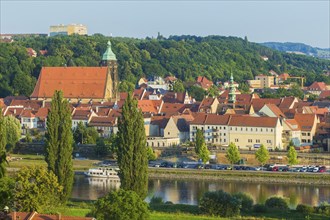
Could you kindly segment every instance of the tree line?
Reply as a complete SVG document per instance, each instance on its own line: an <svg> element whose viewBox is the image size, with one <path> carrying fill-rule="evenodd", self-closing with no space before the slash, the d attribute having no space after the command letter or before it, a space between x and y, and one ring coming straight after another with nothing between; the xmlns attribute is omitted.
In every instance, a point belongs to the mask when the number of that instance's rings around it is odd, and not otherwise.
<svg viewBox="0 0 330 220"><path fill-rule="evenodd" d="M257 74L267 74L270 69L279 73L286 72L295 76L305 76L307 80L306 84L308 85L315 81L323 81L329 84L330 79L321 73L330 69L330 61L276 51L258 44L250 42L245 38L213 36L202 37L190 36L171 36L167 39L162 37L141 39L115 37L109 38L98 33L91 36L78 36L32 37L15 38L14 43L0 43L0 98L9 95L24 95L29 96L32 92L42 67L47 66L100 66L101 57L107 46L107 41L112 40L113 50L117 57L119 65L119 79L129 83L124 86L131 88L131 84L135 85L138 78L142 77L174 75L183 82L193 82L197 76L202 75L215 82L228 80L232 71L234 73L235 81L240 82L251 79ZM38 56L34 58L28 56L26 48L32 48L36 51ZM264 62L260 56L266 56L270 59ZM45 55L40 54L40 50L48 50Z"/></svg>

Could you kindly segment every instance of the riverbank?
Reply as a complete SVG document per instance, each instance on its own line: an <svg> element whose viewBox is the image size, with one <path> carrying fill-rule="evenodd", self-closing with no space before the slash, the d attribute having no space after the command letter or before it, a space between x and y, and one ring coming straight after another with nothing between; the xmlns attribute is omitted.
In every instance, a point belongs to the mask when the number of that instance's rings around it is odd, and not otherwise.
<svg viewBox="0 0 330 220"><path fill-rule="evenodd" d="M289 183L289 184L312 185L323 185L330 186L330 175L322 173L305 173L267 172L246 171L226 170L211 170L181 169L177 169L169 168L171 169L161 168L150 168L149 171L149 178L180 179L194 180L199 179L204 180L239 181L259 183L279 183L284 184Z"/></svg>

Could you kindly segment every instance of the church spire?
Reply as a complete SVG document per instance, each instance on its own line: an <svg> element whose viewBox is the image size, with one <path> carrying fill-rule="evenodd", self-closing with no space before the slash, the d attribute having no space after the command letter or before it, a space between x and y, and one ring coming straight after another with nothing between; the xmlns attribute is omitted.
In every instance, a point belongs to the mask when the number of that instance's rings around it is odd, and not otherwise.
<svg viewBox="0 0 330 220"><path fill-rule="evenodd" d="M234 81L232 71L231 73L230 81L229 90L230 88L229 95L229 102L234 104L236 101L236 89L234 85Z"/></svg>
<svg viewBox="0 0 330 220"><path fill-rule="evenodd" d="M117 58L116 60L116 56L113 52L111 48L111 43L112 42L108 41L107 46L108 44L107 49L105 52L102 57L102 61L110 61L115 60L116 62Z"/></svg>

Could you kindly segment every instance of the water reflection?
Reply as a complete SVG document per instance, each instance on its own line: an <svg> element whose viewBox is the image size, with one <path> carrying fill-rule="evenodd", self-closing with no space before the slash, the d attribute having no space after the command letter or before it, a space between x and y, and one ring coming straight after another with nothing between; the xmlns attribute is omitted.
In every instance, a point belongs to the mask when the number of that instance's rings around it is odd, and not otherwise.
<svg viewBox="0 0 330 220"><path fill-rule="evenodd" d="M149 179L149 190L147 200L148 202L152 196L157 196L162 197L164 201L172 201L173 203L190 204L198 204L198 201L206 191L223 190L230 193L243 192L251 195L255 203L262 203L271 196L275 195L288 198L289 205L292 208L301 203L315 206L324 201L330 202L330 187L324 186L313 186L309 185L305 186L299 185L254 183L240 182L209 181L201 180L178 180L156 179ZM83 176L76 175L74 184L72 197L75 198L89 200L95 200L104 195L111 190L119 188L120 184L109 179L97 178L87 178Z"/></svg>

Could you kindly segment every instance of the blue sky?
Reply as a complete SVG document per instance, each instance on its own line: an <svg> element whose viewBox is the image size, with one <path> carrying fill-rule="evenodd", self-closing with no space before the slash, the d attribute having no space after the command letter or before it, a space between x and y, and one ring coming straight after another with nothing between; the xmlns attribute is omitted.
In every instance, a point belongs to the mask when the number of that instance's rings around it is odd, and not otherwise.
<svg viewBox="0 0 330 220"><path fill-rule="evenodd" d="M0 33L48 33L50 25L62 24L79 23L87 25L89 34L100 33L106 35L134 37L139 38L156 36L159 31L163 36L176 35L196 35L200 36L213 35L247 37L250 41L257 42L273 41L278 42L299 42L323 48L330 48L330 0L314 1L285 1L281 0L277 1L214 1L164 1L160 0L156 1L111 1L107 0L99 1L54 1L46 0L31 1L1 0Z"/></svg>

